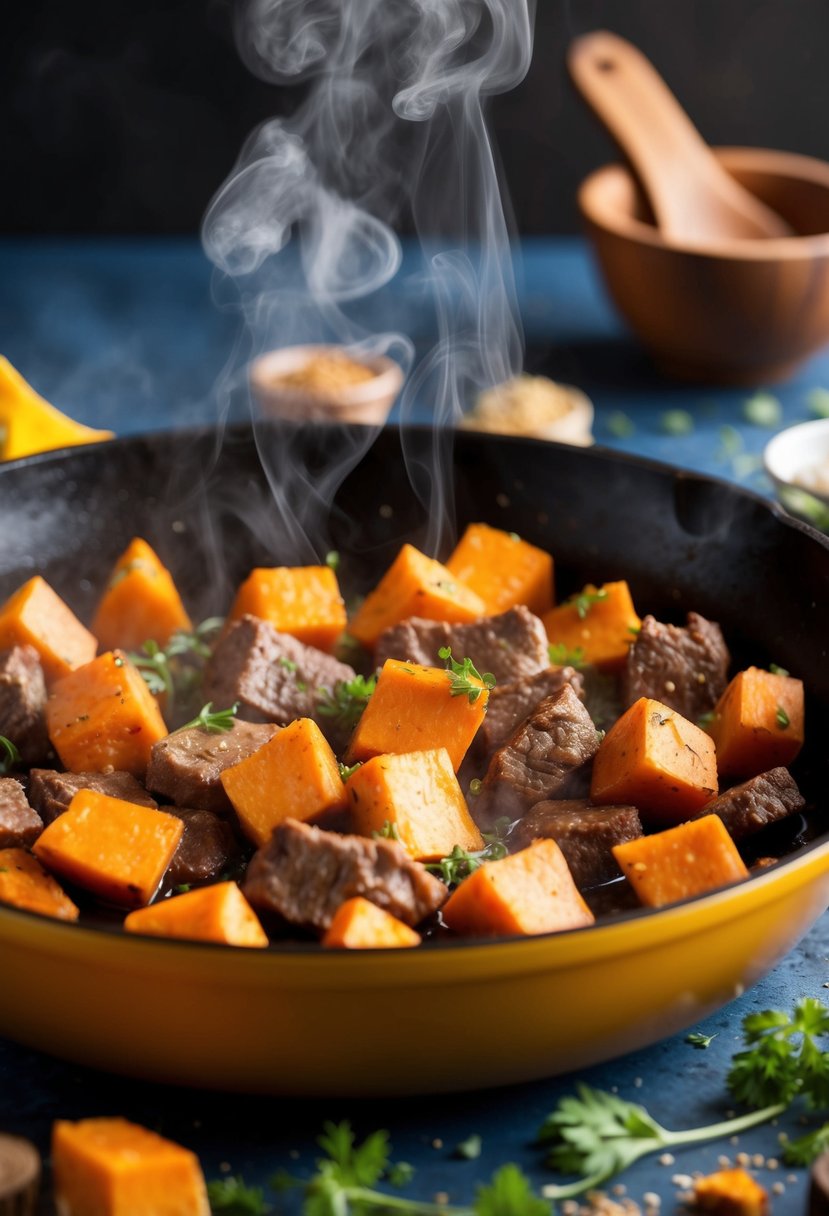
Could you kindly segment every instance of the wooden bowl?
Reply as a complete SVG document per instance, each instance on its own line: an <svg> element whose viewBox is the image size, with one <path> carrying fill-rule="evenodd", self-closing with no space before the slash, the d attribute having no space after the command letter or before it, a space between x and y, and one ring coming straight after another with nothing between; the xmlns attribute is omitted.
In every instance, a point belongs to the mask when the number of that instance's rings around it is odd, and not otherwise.
<svg viewBox="0 0 829 1216"><path fill-rule="evenodd" d="M581 184L578 201L608 287L617 306L657 362L669 374L692 379L735 384L775 381L786 377L797 364L829 340L829 164L808 157L764 149L720 148L714 154L734 177L786 219L799 236L765 240L728 240L705 247L684 248L664 240L656 226L644 195L629 170L618 164L603 166Z"/></svg>
<svg viewBox="0 0 829 1216"><path fill-rule="evenodd" d="M403 385L404 375L400 366L387 356L356 357L344 348L325 345L304 345L287 347L268 352L255 360L250 367L250 382L255 397L264 415L271 418L295 422L383 424L387 417ZM370 378L352 383L328 384L324 390L312 389L284 381L283 377L299 371L316 358L332 354L339 358L346 354L353 361L363 364L372 374Z"/></svg>

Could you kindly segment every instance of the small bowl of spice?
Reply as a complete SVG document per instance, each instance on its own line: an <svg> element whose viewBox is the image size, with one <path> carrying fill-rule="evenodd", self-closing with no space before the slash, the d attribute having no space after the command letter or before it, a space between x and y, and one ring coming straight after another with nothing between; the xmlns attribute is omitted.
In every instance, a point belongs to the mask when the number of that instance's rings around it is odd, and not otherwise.
<svg viewBox="0 0 829 1216"><path fill-rule="evenodd" d="M767 445L764 452L765 469L774 484L781 502L791 513L802 516L823 530L829 530L829 418L806 422L782 430Z"/></svg>
<svg viewBox="0 0 829 1216"><path fill-rule="evenodd" d="M293 421L338 422L383 425L405 379L397 362L385 356L356 354L343 347L324 345L287 346L267 353L254 360L250 369L251 388L261 409L267 416Z"/></svg>

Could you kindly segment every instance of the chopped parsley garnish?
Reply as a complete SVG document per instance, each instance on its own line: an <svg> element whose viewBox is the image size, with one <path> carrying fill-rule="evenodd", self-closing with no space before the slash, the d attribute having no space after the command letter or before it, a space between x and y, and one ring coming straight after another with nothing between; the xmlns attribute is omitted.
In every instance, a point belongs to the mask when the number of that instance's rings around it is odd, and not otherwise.
<svg viewBox="0 0 829 1216"><path fill-rule="evenodd" d="M211 653L213 640L224 623L224 618L212 617L203 621L190 633L179 631L173 633L164 648L154 639L147 639L138 651L130 651L127 656L141 674L152 694L165 697L165 714L168 719L175 719L178 708L196 705L203 665Z"/></svg>
<svg viewBox="0 0 829 1216"><path fill-rule="evenodd" d="M790 726L790 718L787 712L783 706L778 705L775 714L775 720L779 729L784 730Z"/></svg>
<svg viewBox="0 0 829 1216"><path fill-rule="evenodd" d="M702 714L697 720L697 724L701 729L706 730L714 721L716 717L716 712L712 709Z"/></svg>
<svg viewBox="0 0 829 1216"><path fill-rule="evenodd" d="M635 432L636 428L634 422L628 415L621 411L616 410L609 414L605 424L608 431L614 438L623 439L631 437Z"/></svg>
<svg viewBox="0 0 829 1216"><path fill-rule="evenodd" d="M286 670L291 673L296 672L297 668L297 663L294 661L284 656L280 656L277 660L277 664Z"/></svg>
<svg viewBox="0 0 829 1216"><path fill-rule="evenodd" d="M549 660L552 665L561 666L569 665L577 669L583 668L586 664L585 652L581 646L571 649L564 643L550 643L548 647Z"/></svg>
<svg viewBox="0 0 829 1216"><path fill-rule="evenodd" d="M208 702L201 709L198 715L179 729L183 730L198 727L212 733L221 733L228 732L233 729L235 717L240 704L236 701L231 707L217 711L212 711L212 702Z"/></svg>
<svg viewBox="0 0 829 1216"><path fill-rule="evenodd" d="M0 735L0 769L0 774L4 774L8 772L16 765L21 763L22 759L20 751L14 743L5 736Z"/></svg>
<svg viewBox="0 0 829 1216"><path fill-rule="evenodd" d="M400 842L400 836L397 823L387 819L380 830L376 830L371 833L373 837L379 839L390 839Z"/></svg>
<svg viewBox="0 0 829 1216"><path fill-rule="evenodd" d="M590 610L595 604L603 601L608 598L608 592L606 589L592 590L586 588L569 599L566 603L574 607L580 620L584 620Z"/></svg>
<svg viewBox="0 0 829 1216"><path fill-rule="evenodd" d="M686 409L672 409L662 412L660 419L661 429L668 435L679 436L693 433L695 425L693 417Z"/></svg>
<svg viewBox="0 0 829 1216"><path fill-rule="evenodd" d="M707 1049L717 1034L709 1035L699 1032L692 1032L686 1036L685 1042L698 1049Z"/></svg>
<svg viewBox="0 0 829 1216"><path fill-rule="evenodd" d="M355 727L376 687L376 676L365 677L358 675L349 681L336 681L332 690L324 686L317 688L317 710L319 714L331 720L333 725L349 733Z"/></svg>
<svg viewBox="0 0 829 1216"><path fill-rule="evenodd" d="M494 675L488 672L481 674L473 664L471 659L465 656L461 662L453 660L451 647L446 646L439 649L438 656L446 662L446 672L450 682L450 696L467 696L469 704L475 704L484 691L491 691L496 683Z"/></svg>
<svg viewBox="0 0 829 1216"><path fill-rule="evenodd" d="M769 663L769 672L772 674L787 677L791 674L789 671L775 663Z"/></svg>
<svg viewBox="0 0 829 1216"><path fill-rule="evenodd" d="M487 861L496 861L506 857L508 850L505 842L511 827L511 820L507 817L500 817L495 823L491 832L481 834L486 844L482 850L472 851L465 850L459 845L455 845L449 855L436 862L426 863L426 869L440 878L449 886L457 885Z"/></svg>
<svg viewBox="0 0 829 1216"><path fill-rule="evenodd" d="M223 1216L266 1216L270 1209L266 1206L263 1187L247 1187L241 1177L234 1176L210 1182L206 1185L211 1212Z"/></svg>
<svg viewBox="0 0 829 1216"><path fill-rule="evenodd" d="M335 550L331 550L326 554L325 561L326 566L336 572L340 564L340 556L339 552Z"/></svg>
<svg viewBox="0 0 829 1216"><path fill-rule="evenodd" d="M340 777L344 784L362 765L363 761L357 761L353 766L348 766L341 762L338 762L338 768Z"/></svg>
<svg viewBox="0 0 829 1216"><path fill-rule="evenodd" d="M455 1156L461 1159L468 1160L475 1160L480 1157L482 1149L482 1139L479 1134L473 1133L464 1140L457 1144L454 1151Z"/></svg>
<svg viewBox="0 0 829 1216"><path fill-rule="evenodd" d="M813 415L820 418L829 418L829 390L823 387L815 387L807 393L806 400L808 405Z"/></svg>
<svg viewBox="0 0 829 1216"><path fill-rule="evenodd" d="M774 428L780 426L782 419L782 407L779 399L770 393L761 391L754 394L743 403L743 415L746 421L755 426L766 428Z"/></svg>

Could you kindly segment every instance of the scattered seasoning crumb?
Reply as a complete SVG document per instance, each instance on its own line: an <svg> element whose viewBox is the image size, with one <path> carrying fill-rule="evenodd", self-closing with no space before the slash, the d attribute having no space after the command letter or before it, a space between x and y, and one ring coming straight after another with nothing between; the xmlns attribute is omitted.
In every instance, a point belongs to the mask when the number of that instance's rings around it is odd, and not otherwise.
<svg viewBox="0 0 829 1216"><path fill-rule="evenodd" d="M621 1196L625 1195L627 1189L624 1184L617 1184L612 1187L613 1194L617 1196Z"/></svg>
<svg viewBox="0 0 829 1216"><path fill-rule="evenodd" d="M690 1174L678 1173L671 1177L672 1184L682 1189L687 1190L691 1187L693 1179Z"/></svg>
<svg viewBox="0 0 829 1216"><path fill-rule="evenodd" d="M577 1216L580 1209L578 1202L575 1200L570 1199L563 1202L561 1208L562 1216Z"/></svg>
<svg viewBox="0 0 829 1216"><path fill-rule="evenodd" d="M495 501L498 506L502 508L507 508L510 504L510 499L505 493L501 492L495 496Z"/></svg>
<svg viewBox="0 0 829 1216"><path fill-rule="evenodd" d="M669 693L674 693L676 690L676 685L674 681L669 679L665 681L664 686L664 690Z"/></svg>
<svg viewBox="0 0 829 1216"><path fill-rule="evenodd" d="M768 1157L765 1163L766 1168L773 1171L778 1169L779 1163L777 1159L773 1157Z"/></svg>
<svg viewBox="0 0 829 1216"><path fill-rule="evenodd" d="M675 1157L670 1153L666 1152L666 1153L661 1154L658 1160L661 1165L666 1166L673 1165L675 1162Z"/></svg>
<svg viewBox="0 0 829 1216"><path fill-rule="evenodd" d="M661 1207L661 1197L655 1192L650 1191L643 1194L643 1202L647 1208L655 1208L657 1209Z"/></svg>
<svg viewBox="0 0 829 1216"><path fill-rule="evenodd" d="M786 1182L792 1184L796 1183L799 1180L795 1174L788 1174L786 1177Z"/></svg>
<svg viewBox="0 0 829 1216"><path fill-rule="evenodd" d="M736 1135L731 1137L729 1142L733 1145L737 1145L740 1143L739 1136Z"/></svg>
<svg viewBox="0 0 829 1216"><path fill-rule="evenodd" d="M449 1201L449 1196L447 1192L442 1191L434 1194L433 1197L433 1202L438 1205L447 1205Z"/></svg>
<svg viewBox="0 0 829 1216"><path fill-rule="evenodd" d="M738 1166L745 1168L751 1163L751 1158L749 1154L743 1151L737 1154L735 1159Z"/></svg>
<svg viewBox="0 0 829 1216"><path fill-rule="evenodd" d="M726 1155L720 1155L717 1159L717 1163L720 1168L726 1169L731 1167L732 1163L730 1158Z"/></svg>
<svg viewBox="0 0 829 1216"><path fill-rule="evenodd" d="M751 1159L751 1164L756 1168L762 1168L766 1163L765 1156L760 1153L755 1153Z"/></svg>
<svg viewBox="0 0 829 1216"><path fill-rule="evenodd" d="M611 1088L611 1092L614 1094L618 1094L619 1090L618 1091L618 1086L614 1085Z"/></svg>
<svg viewBox="0 0 829 1216"><path fill-rule="evenodd" d="M641 1088L643 1084L643 1079L640 1077L636 1077L633 1082L634 1088Z"/></svg>
<svg viewBox="0 0 829 1216"><path fill-rule="evenodd" d="M776 1181L772 1184L771 1189L772 1193L776 1195L781 1195L785 1193L785 1186L783 1182L779 1181Z"/></svg>
<svg viewBox="0 0 829 1216"><path fill-rule="evenodd" d="M182 533L186 531L186 525L182 520L176 520L172 522L171 528L174 533Z"/></svg>
<svg viewBox="0 0 829 1216"><path fill-rule="evenodd" d="M228 1173L231 1171L231 1163L224 1161L219 1163L219 1168L221 1172Z"/></svg>
<svg viewBox="0 0 829 1216"><path fill-rule="evenodd" d="M693 1191L687 1190L682 1190L677 1192L676 1197L677 1202L686 1205L693 1205L695 1198Z"/></svg>
<svg viewBox="0 0 829 1216"><path fill-rule="evenodd" d="M431 1141L431 1145L434 1149L438 1150L443 1148L443 1140L440 1138L435 1138Z"/></svg>
<svg viewBox="0 0 829 1216"><path fill-rule="evenodd" d="M384 504L379 507L378 512L381 518L388 519L393 516L393 509L389 504Z"/></svg>

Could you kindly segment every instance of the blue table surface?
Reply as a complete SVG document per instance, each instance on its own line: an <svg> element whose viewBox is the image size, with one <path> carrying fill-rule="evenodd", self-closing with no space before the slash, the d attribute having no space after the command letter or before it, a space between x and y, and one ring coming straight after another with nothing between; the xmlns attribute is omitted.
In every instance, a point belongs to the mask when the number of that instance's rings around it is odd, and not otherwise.
<svg viewBox="0 0 829 1216"><path fill-rule="evenodd" d="M198 1151L208 1179L234 1172L263 1186L278 1167L307 1173L316 1154L315 1139L325 1120L349 1118L361 1135L381 1126L389 1130L396 1158L413 1162L417 1172L407 1193L424 1199L443 1192L456 1204L471 1199L475 1186L506 1160L517 1161L538 1186L553 1179L533 1141L542 1118L578 1079L643 1103L666 1126L684 1127L716 1121L730 1106L723 1082L744 1014L760 1008L789 1008L804 995L823 998L829 985L829 916L824 916L803 942L761 983L697 1028L716 1037L705 1051L688 1045L684 1034L580 1074L492 1092L411 1100L362 1101L247 1098L159 1087L96 1073L0 1040L0 1128L31 1137L46 1152L52 1119L117 1113L153 1127ZM219 409L214 388L238 336L239 321L195 240L0 242L0 349L45 397L84 422L124 434L213 421ZM764 494L769 492L758 458L773 429L751 424L744 409L754 390L683 385L660 377L611 309L584 244L575 238L525 241L519 281L521 310L527 341L527 368L582 387L595 403L595 439L602 444L738 480ZM720 1142L677 1151L675 1165L641 1161L618 1180L635 1200L655 1190L666 1212L675 1206L674 1174L716 1169L719 1154L779 1155L778 1133L801 1131L795 1116L741 1135L739 1147ZM366 319L397 326L422 348L431 340L433 320L423 301L416 254L408 248L398 277L364 308ZM829 385L829 350L824 350L772 391L781 409L775 428L811 418L810 392ZM763 1167L756 1174L774 1192L772 1209L779 1216L804 1210L807 1172ZM482 1156L473 1162L455 1159L454 1147L474 1132L482 1136ZM692 430L678 437L665 415L678 409L690 416ZM297 1199L274 1197L275 1211L297 1211ZM419 402L415 417L426 422L430 407ZM52 1211L47 1190L41 1211Z"/></svg>

